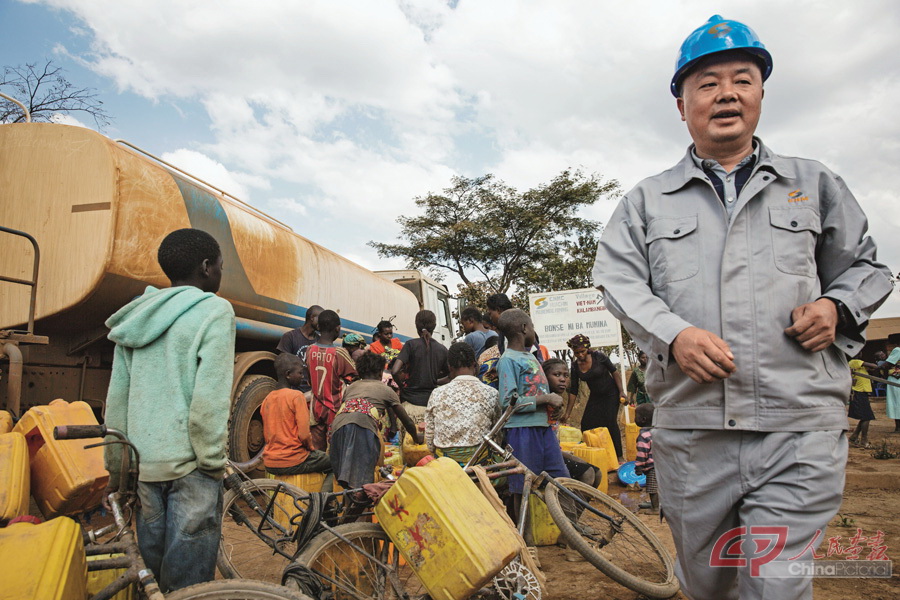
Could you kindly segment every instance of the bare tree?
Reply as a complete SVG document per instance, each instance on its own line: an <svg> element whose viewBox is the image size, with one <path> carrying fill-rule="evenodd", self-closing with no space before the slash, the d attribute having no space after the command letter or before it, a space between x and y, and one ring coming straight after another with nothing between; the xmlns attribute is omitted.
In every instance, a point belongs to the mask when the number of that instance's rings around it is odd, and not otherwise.
<svg viewBox="0 0 900 600"><path fill-rule="evenodd" d="M98 128L109 124L109 117L93 88L78 88L66 79L63 69L53 64L51 60L47 60L41 67L36 63L30 63L23 66L5 67L0 81L0 91L19 100L29 109L33 121L50 122L54 114L69 114L80 113L89 115L94 121ZM25 122L25 117L20 108L13 103L0 98L0 123Z"/></svg>

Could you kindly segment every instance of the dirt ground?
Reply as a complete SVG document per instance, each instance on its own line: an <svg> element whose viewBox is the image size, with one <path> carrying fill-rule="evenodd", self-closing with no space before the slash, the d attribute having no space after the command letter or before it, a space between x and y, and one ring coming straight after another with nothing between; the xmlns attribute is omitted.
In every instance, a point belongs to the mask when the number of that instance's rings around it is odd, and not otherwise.
<svg viewBox="0 0 900 600"><path fill-rule="evenodd" d="M883 530L887 556L895 561L900 557L900 458L877 460L872 457L874 449L862 450L851 446L846 473L846 482L842 505L838 515L828 524L824 542L817 552L822 555L826 554L829 546L828 538L840 537L839 544L846 547L859 527L866 538ZM635 600L643 597L610 580L586 562L565 562L563 549L558 547L541 547L539 553L543 569L548 577L548 600L583 600L587 598L602 598L612 600ZM896 599L900 593L900 565L896 562L891 579L815 579L813 596L818 600L842 600L846 598L863 598L869 600ZM886 418L884 399L871 402L877 418L870 425L870 444L878 447L884 439L900 454L900 435L892 434L894 423ZM647 499L611 482L609 493L630 508ZM668 527L656 517L645 515L641 518L675 554ZM680 592L673 598L686 599ZM836 560L838 556L829 556L828 560ZM855 427L857 421L850 421L851 427Z"/></svg>

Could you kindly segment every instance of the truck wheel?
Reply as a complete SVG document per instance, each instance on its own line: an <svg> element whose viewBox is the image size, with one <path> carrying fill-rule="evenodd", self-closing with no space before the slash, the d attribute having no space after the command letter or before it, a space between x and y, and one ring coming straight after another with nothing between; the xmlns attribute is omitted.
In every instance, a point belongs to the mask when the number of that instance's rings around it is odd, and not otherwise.
<svg viewBox="0 0 900 600"><path fill-rule="evenodd" d="M245 462L256 456L263 447L265 442L263 432L263 426L260 407L265 397L276 388L276 381L267 375L251 374L243 377L236 391L229 427L228 443L229 451L229 457L236 462Z"/></svg>

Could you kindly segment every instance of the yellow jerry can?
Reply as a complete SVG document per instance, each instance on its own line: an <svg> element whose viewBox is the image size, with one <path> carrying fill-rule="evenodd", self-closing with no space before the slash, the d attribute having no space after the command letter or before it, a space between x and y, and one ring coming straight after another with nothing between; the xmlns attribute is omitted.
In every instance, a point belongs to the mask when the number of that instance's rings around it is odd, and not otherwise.
<svg viewBox="0 0 900 600"><path fill-rule="evenodd" d="M4 410L0 410L0 434L9 433L13 428L13 421L12 416L9 412Z"/></svg>
<svg viewBox="0 0 900 600"><path fill-rule="evenodd" d="M543 500L533 494L529 496L529 512L525 530L525 536L526 543L530 546L549 546L557 543L561 533L552 518L546 505Z"/></svg>
<svg viewBox="0 0 900 600"><path fill-rule="evenodd" d="M415 444L409 433L404 433L403 443L400 448L403 464L409 467L415 466L421 459L431 454L426 444Z"/></svg>
<svg viewBox="0 0 900 600"><path fill-rule="evenodd" d="M625 439L626 441L624 450L626 461L635 461L637 452L636 446L637 438L640 432L640 427L632 422L625 425Z"/></svg>
<svg viewBox="0 0 900 600"><path fill-rule="evenodd" d="M601 480L597 488L604 493L608 493L608 454L604 449L583 445L579 445L573 449L572 454L584 460L590 464L598 468L601 476Z"/></svg>
<svg viewBox="0 0 900 600"><path fill-rule="evenodd" d="M299 488L308 493L321 492L325 477L325 473L312 473L288 475L277 475L266 472L266 478L280 481ZM290 519L299 512L290 494L280 493L275 500L274 518L279 524L288 529L291 527ZM299 507L305 509L307 503L301 502Z"/></svg>
<svg viewBox="0 0 900 600"><path fill-rule="evenodd" d="M0 530L0 597L4 600L84 600L87 596L87 569L80 525L68 517L59 517L37 525L29 523L16 523Z"/></svg>
<svg viewBox="0 0 900 600"><path fill-rule="evenodd" d="M441 457L423 466L407 470L375 506L375 513L382 527L423 583L433 600L463 600L481 588L517 555L519 548L516 533L500 516L456 462L448 457Z"/></svg>
<svg viewBox="0 0 900 600"><path fill-rule="evenodd" d="M71 403L58 399L45 406L35 406L28 410L13 430L25 436L30 456L31 492L43 515L48 519L60 515L69 515L92 509L99 504L110 476L104 467L104 447L85 449L86 445L103 441L99 438L68 440L56 440L53 436L53 428L58 425L98 425L93 413L87 403L79 401Z"/></svg>
<svg viewBox="0 0 900 600"><path fill-rule="evenodd" d="M266 478L282 481L287 484L297 487L307 492L318 492L322 491L322 486L326 477L324 473L310 473L290 475L276 475L266 472Z"/></svg>
<svg viewBox="0 0 900 600"><path fill-rule="evenodd" d="M568 442L561 442L560 445L561 451L566 452L573 452L573 449L579 446L584 446L584 443Z"/></svg>
<svg viewBox="0 0 900 600"><path fill-rule="evenodd" d="M558 434L558 438L561 444L564 443L582 443L582 433L580 429L573 427L563 425L559 427Z"/></svg>
<svg viewBox="0 0 900 600"><path fill-rule="evenodd" d="M30 478L28 450L24 436L16 432L0 434L0 524L6 523L11 519L28 513L30 490Z"/></svg>
<svg viewBox="0 0 900 600"><path fill-rule="evenodd" d="M604 449L608 453L607 470L609 471L617 469L619 464L614 445L608 429L603 426L583 432L584 443L590 446Z"/></svg>
<svg viewBox="0 0 900 600"><path fill-rule="evenodd" d="M126 574L127 568L88 571L87 576L87 593L89 597L94 596L110 584L114 582L121 576ZM134 588L134 583L116 594L111 600L131 600L135 597ZM104 554L86 557L88 562L104 559L124 557L124 554Z"/></svg>

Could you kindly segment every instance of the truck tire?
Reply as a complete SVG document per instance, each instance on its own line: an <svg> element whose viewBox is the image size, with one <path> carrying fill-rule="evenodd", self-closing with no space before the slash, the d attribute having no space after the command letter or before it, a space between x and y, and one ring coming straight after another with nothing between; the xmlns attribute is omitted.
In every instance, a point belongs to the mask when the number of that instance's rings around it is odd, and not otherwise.
<svg viewBox="0 0 900 600"><path fill-rule="evenodd" d="M264 445L263 426L260 411L260 406L267 395L276 388L276 381L267 375L251 374L243 377L236 391L229 426L228 438L229 458L236 462L245 462L257 455Z"/></svg>

